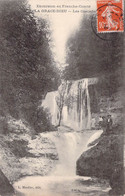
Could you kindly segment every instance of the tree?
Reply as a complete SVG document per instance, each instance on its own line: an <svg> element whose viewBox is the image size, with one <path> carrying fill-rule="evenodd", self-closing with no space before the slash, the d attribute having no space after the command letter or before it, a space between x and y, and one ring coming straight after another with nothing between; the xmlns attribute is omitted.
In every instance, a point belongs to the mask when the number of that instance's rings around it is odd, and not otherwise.
<svg viewBox="0 0 125 196"><path fill-rule="evenodd" d="M62 118L62 115L63 107L65 103L66 96L67 90L67 81L63 81L58 89L58 94L56 98L56 102L58 107L59 113L59 119L58 126L60 126Z"/></svg>
<svg viewBox="0 0 125 196"><path fill-rule="evenodd" d="M8 0L0 2L0 39L1 43L0 48L0 90L1 96L0 101L2 110L5 116L10 115L17 119L22 118L28 121L33 128L37 129L36 124L36 118L33 116L37 114L38 107L43 97L48 91L56 89L58 84L58 71L55 64L50 47L51 38L50 33L49 26L45 20L36 18L28 5L26 0Z"/></svg>
<svg viewBox="0 0 125 196"><path fill-rule="evenodd" d="M114 33L115 32L108 34L99 34L94 32L93 29L93 25L96 29L96 19L94 22L92 19L92 14L88 14L83 16L83 18L81 22L80 28L73 32L67 43L67 61L66 63L70 66L67 66L64 72L64 75L66 79L76 79L93 77L97 77L101 74L107 74L110 72L114 72L117 68L122 67L123 63L123 39L124 35L121 33L122 34ZM107 37L105 38L107 39L102 39L103 36Z"/></svg>

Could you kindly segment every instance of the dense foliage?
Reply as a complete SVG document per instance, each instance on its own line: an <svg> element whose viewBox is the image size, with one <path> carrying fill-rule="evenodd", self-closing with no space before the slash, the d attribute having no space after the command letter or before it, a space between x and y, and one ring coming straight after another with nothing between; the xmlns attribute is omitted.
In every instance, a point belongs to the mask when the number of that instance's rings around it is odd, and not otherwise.
<svg viewBox="0 0 125 196"><path fill-rule="evenodd" d="M49 26L45 20L36 18L25 0L7 0L0 2L0 43L1 41L0 48L0 95L1 93L0 101L1 115L3 116L10 115L17 119L23 118L29 122L32 126L37 128L37 119L41 118L41 112L37 112L38 106L41 102L41 99L46 95L47 91L55 89L57 85L58 77L57 72L50 48L51 36L50 38ZM40 116L37 114L40 113Z"/></svg>
<svg viewBox="0 0 125 196"><path fill-rule="evenodd" d="M75 31L69 39L67 43L67 64L70 66L67 66L64 73L65 77L66 78L75 79L91 77L100 76L100 74L107 74L113 72L118 68L122 67L123 63L123 33L109 33L101 34L97 33L96 26L96 18L95 18L90 14L88 14L83 16L80 27L76 32Z"/></svg>

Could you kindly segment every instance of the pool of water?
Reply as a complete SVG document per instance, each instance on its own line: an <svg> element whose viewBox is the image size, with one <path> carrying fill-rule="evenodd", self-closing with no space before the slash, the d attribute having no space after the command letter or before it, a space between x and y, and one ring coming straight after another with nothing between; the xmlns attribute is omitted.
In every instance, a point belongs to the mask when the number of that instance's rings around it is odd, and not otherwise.
<svg viewBox="0 0 125 196"><path fill-rule="evenodd" d="M14 183L14 187L17 192L16 191L16 196L21 196L19 195L28 196L108 196L108 191L110 190L110 186L109 188L108 183L99 181L96 179L92 179L88 177L72 176L47 176L43 177L39 176L31 176L20 179L19 181L18 181Z"/></svg>

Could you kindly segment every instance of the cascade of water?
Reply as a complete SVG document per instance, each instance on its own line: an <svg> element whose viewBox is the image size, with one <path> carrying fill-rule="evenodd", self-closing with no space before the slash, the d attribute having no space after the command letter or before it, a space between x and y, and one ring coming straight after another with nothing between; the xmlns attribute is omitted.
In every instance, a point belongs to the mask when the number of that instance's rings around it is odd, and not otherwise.
<svg viewBox="0 0 125 196"><path fill-rule="evenodd" d="M45 98L42 102L42 107L46 110L48 111L46 112L49 112L52 124L54 125L58 124L58 118L59 114L58 107L56 103L56 97L58 93L57 91L55 91L47 93L46 97Z"/></svg>
<svg viewBox="0 0 125 196"><path fill-rule="evenodd" d="M71 86L70 84L70 89L68 93L67 92L66 100L68 100L67 103L65 102L67 109L66 111L65 106L64 107L62 114L63 120L62 118L62 123L63 125L67 125L72 128L76 130L89 129L90 129L91 125L91 116L90 101L90 97L88 87L88 80L90 79L84 79L77 81L73 81ZM65 112L69 111L68 114ZM66 115L66 119L65 117Z"/></svg>
<svg viewBox="0 0 125 196"><path fill-rule="evenodd" d="M57 139L56 137L55 143L57 150L59 158L59 164L58 162L56 169L55 167L55 171L51 174L53 175L66 176L71 176L69 175L74 176L75 174L75 163L76 159L75 158L77 145L77 141L74 134L72 133L62 133L64 134L60 134L60 135Z"/></svg>
<svg viewBox="0 0 125 196"><path fill-rule="evenodd" d="M86 81L86 88L87 102L87 107L88 115L87 124L86 128L89 129L91 128L91 114L90 101L90 97L88 87L88 78Z"/></svg>
<svg viewBox="0 0 125 196"><path fill-rule="evenodd" d="M47 94L47 96L43 105L46 106L50 100L48 107L50 107L50 111L52 116L53 121L51 122L55 123L59 123L58 122L57 114L59 109L57 105L56 99L57 97L55 96L60 96L61 90L62 89L64 97L63 107L62 114L61 125L63 126L67 126L74 130L71 131L73 132L67 132L64 127L60 129L64 131L56 133L51 138L53 141L55 143L59 158L59 162L56 167L55 172L52 173L52 175L71 175L75 175L76 166L76 162L81 153L86 149L87 143L88 140L93 133L94 132L90 131L79 133L72 131L75 130L91 129L91 111L90 104L89 85L89 79L82 79L82 80L66 82L65 84L63 80L62 86L59 87L59 91L55 92L51 92ZM91 79L90 83L92 83ZM52 103L53 100L53 105Z"/></svg>
<svg viewBox="0 0 125 196"><path fill-rule="evenodd" d="M82 132L64 132L62 127L59 133L55 132L41 133L41 137L46 137L52 140L55 144L58 152L59 158L59 163L53 172L48 176L28 176L23 178L18 181L15 182L13 186L18 191L17 196L19 191L20 192L24 194L18 194L27 196L31 195L36 196L41 196L41 194L45 196L51 195L54 196L61 196L65 195L69 196L76 196L83 195L84 192L86 196L88 195L92 195L92 191L97 190L99 186L99 181L97 185L98 186L93 187L93 185L91 186L92 182L91 180L90 182L91 184L85 184L88 182L84 180L90 180L91 178L80 176L75 176L76 161L81 154L81 153L87 149L87 144L91 143L101 135L102 131L90 131L90 130L80 133ZM95 195L105 195L99 193L95 192L98 193ZM75 193L74 190L79 190ZM78 186L81 185L82 189ZM90 192L88 192L88 189L90 189ZM102 185L101 188L102 190Z"/></svg>
<svg viewBox="0 0 125 196"><path fill-rule="evenodd" d="M90 102L89 85L90 85L97 82L97 79L91 79L83 79L75 81L63 81L58 90L59 91L50 92L46 95L45 99L42 104L43 107L48 109L51 115L52 120L52 124L57 125L59 124L60 109L57 100L62 102L63 106L61 117L61 125L65 125L70 127L76 130L91 129L91 113Z"/></svg>
<svg viewBox="0 0 125 196"><path fill-rule="evenodd" d="M49 134L45 135L50 138L54 143L56 147L58 153L59 159L59 161L56 167L52 172L51 175L54 176L76 176L76 162L79 157L86 148L87 146L87 142L90 137L93 133L92 131L84 132L85 133L69 132L65 132L59 131L61 132Z"/></svg>
<svg viewBox="0 0 125 196"><path fill-rule="evenodd" d="M91 131L91 130L83 132L75 132L72 130L71 132L67 132L63 130L66 128L62 127L60 128L62 129L57 132L48 133L44 133L40 135L43 137L51 138L49 139L55 144L57 151L59 159L57 164L51 174L53 176L76 176L76 162L77 160L84 151L89 148L87 145L97 139L102 133L102 131L101 130L97 131Z"/></svg>

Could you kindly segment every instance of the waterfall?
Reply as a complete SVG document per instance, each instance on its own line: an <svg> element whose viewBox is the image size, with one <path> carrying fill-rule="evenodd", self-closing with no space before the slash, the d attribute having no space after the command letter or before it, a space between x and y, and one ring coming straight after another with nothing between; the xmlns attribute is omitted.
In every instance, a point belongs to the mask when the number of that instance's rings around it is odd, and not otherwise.
<svg viewBox="0 0 125 196"><path fill-rule="evenodd" d="M54 143L56 147L58 154L59 158L59 162L56 167L54 173L51 174L54 175L66 175L70 176L71 175L75 175L76 166L76 162L78 158L81 154L87 147L87 143L86 143L90 137L93 133L94 132L90 130L91 128L91 113L90 100L89 85L94 84L98 81L94 77L94 79L90 78L92 79L83 79L75 81L63 81L61 85L59 86L58 91L53 92L49 92L45 98L45 99L42 104L42 107L46 108L50 111L52 118L52 122L54 125L58 125L60 113L60 109L62 106L61 121L61 125L60 130L53 135L48 134L48 136ZM87 133L86 131L78 132L76 131L86 130L87 128ZM66 129L68 129L68 133L67 131Z"/></svg>
<svg viewBox="0 0 125 196"><path fill-rule="evenodd" d="M88 115L87 124L86 128L89 129L91 128L91 114L90 101L90 97L88 87L88 79L86 82L86 87L87 101L87 107Z"/></svg>
<svg viewBox="0 0 125 196"><path fill-rule="evenodd" d="M71 129L68 133L66 129L65 131L65 127L61 127L61 129L57 131L59 132L46 133L42 133L40 136L49 138L55 145L58 155L59 160L54 169L51 173L51 176L76 176L76 162L82 153L89 148L88 145L90 143L99 138L102 133L102 131L100 130L96 131L88 130L84 132L75 132L72 130Z"/></svg>
<svg viewBox="0 0 125 196"><path fill-rule="evenodd" d="M42 139L43 137L51 140L55 144L58 154L59 158L58 162L54 162L54 168L55 168L49 175L45 176L27 176L16 181L13 186L14 186L15 190L18 190L17 195L34 196L40 196L42 195L47 196L51 195L52 196L65 196L63 195L70 196L77 196L82 195L85 193L86 196L88 195L92 195L92 189L96 195L105 195L97 192L99 188L99 182L95 183L94 181L93 184L90 177L78 176L74 173L76 173L76 161L83 152L88 149L87 145L95 140L100 137L102 131L94 131L88 130L84 132L73 132L73 130L70 132L65 132L63 126L58 132L54 132L42 133L41 134ZM102 189L102 185L101 184L100 189ZM107 185L106 188L107 190Z"/></svg>
<svg viewBox="0 0 125 196"><path fill-rule="evenodd" d="M58 131L41 133L40 136L46 145L45 151L45 156L49 148L49 151L58 154L58 160L54 160L53 168L48 176L32 176L24 178L14 183L15 189L20 192L25 194L25 196L33 195L40 196L42 190L42 195L49 196L47 195L58 196L68 195L74 196L83 194L87 195L91 195L93 190L97 190L99 186L94 187L90 184L83 184L86 178L90 180L90 178L81 176L76 176L76 163L81 154L85 151L91 148L98 143L97 137L98 139L104 131L100 130L91 130L91 109L90 104L91 96L89 90L89 85L93 84L98 80L90 79L81 79L83 80L71 81L67 81L62 84L57 91L47 93L46 97L42 102L42 107L49 112L51 117L51 121L53 125L58 125L60 113L60 107L62 106L62 112L61 125L58 129ZM49 164L50 160L48 160L43 167L48 167L47 163ZM102 195L100 193L94 192L98 195ZM43 159L50 159L46 156ZM25 186L29 188L27 190ZM46 140L48 143L46 144Z"/></svg>
<svg viewBox="0 0 125 196"><path fill-rule="evenodd" d="M84 145L82 144L81 143L82 140L81 135L74 132L71 132L67 133L60 133L58 137L54 138L53 138L55 143L59 158L59 162L56 167L54 172L52 172L52 175L61 176L75 176L76 174L76 161L78 157L79 157L82 152L83 148Z"/></svg>
<svg viewBox="0 0 125 196"><path fill-rule="evenodd" d="M58 107L56 103L56 97L58 93L57 91L52 91L54 92L48 92L45 98L42 102L42 105L47 112L49 112L49 113L51 117L51 122L53 125L57 125L58 123Z"/></svg>
<svg viewBox="0 0 125 196"><path fill-rule="evenodd" d="M89 79L84 79L73 81L63 81L57 91L47 93L46 97L45 98L42 103L42 107L46 109L50 112L51 117L51 121L53 125L58 125L59 121L60 112L60 108L62 107L61 118L61 125L70 127L71 128L76 130L77 131L85 129L90 129L91 127L91 113L90 100L89 85L94 84L97 82L97 78L91 78Z"/></svg>

